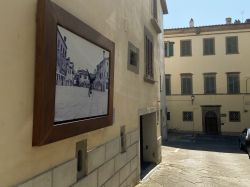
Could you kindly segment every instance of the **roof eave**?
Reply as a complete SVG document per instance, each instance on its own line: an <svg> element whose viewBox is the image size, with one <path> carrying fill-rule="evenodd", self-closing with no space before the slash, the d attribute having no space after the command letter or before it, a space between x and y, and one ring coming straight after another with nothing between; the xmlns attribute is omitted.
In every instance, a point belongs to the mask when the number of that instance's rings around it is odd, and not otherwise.
<svg viewBox="0 0 250 187"><path fill-rule="evenodd" d="M168 14L168 10L166 0L159 0L161 1L162 11L163 9L163 14Z"/></svg>

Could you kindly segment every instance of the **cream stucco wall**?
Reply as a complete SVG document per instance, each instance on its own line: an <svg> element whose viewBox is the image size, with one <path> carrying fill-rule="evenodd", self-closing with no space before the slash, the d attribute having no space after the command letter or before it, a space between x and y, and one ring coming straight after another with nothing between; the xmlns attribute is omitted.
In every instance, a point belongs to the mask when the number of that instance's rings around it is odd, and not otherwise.
<svg viewBox="0 0 250 187"><path fill-rule="evenodd" d="M75 143L87 137L89 150L114 138L120 133L120 126L126 125L126 132L139 128L139 120L138 111L152 107L159 108L159 64L162 57L160 53L156 52L154 56L155 77L156 83L152 84L144 82L144 25L150 30L154 37L154 51L159 51L162 46L162 35L158 35L155 31L150 21L152 17L151 0L138 0L133 2L125 0L107 0L103 1L91 0L85 0L81 1L77 0L68 1L64 0L53 0L59 5L104 35L115 43L115 67L114 90L114 122L113 126L74 137L41 147L32 147L33 106L34 88L35 46L36 10L37 0L28 0L24 1L0 1L0 17L1 21L0 38L1 43L0 50L1 61L0 78L0 83L2 86L0 97L0 148L1 152L0 157L0 186L8 186L13 185L30 178L55 166L74 157L75 153ZM129 40L140 49L139 75L127 70L127 44ZM162 13L159 13L160 25L162 22ZM158 129L158 137L160 133ZM161 10L160 5L158 10Z"/></svg>
<svg viewBox="0 0 250 187"><path fill-rule="evenodd" d="M202 105L221 105L221 114L226 114L226 117L221 117L221 122L225 124L221 126L222 133L241 132L245 127L249 127L250 113L250 105L249 107L250 96L244 94L246 91L246 81L250 76L250 55L249 51L250 35L250 29L239 29L241 30L225 31L203 32L198 35L194 33L176 34L168 35L166 31L164 40L174 42L174 57L165 58L165 74L171 74L171 95L166 97L168 111L170 112L171 118L168 122L170 129L173 129L187 131L202 131ZM193 73L193 93L195 97L193 106L191 100L191 96L181 96L181 73ZM231 95L227 95L227 72L240 72L240 88L241 94ZM204 95L204 80L203 73L208 73L211 72L216 72L216 83L217 95ZM225 36L238 36L239 54L226 55L225 45L226 47ZM203 56L203 38L215 38L215 55ZM185 40L190 38L192 41L192 57L180 57L180 40ZM194 111L194 122L182 122L182 111ZM241 111L241 122L229 122L229 111ZM247 82L248 94L250 91L250 81Z"/></svg>

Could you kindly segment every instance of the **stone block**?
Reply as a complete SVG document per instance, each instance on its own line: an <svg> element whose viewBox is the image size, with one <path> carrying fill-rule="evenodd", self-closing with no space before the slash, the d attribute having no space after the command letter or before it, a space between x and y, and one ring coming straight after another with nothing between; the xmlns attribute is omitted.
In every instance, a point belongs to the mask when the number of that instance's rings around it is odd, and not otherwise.
<svg viewBox="0 0 250 187"><path fill-rule="evenodd" d="M115 157L115 172L116 172L121 168L127 163L127 153L125 153L127 152L120 154Z"/></svg>
<svg viewBox="0 0 250 187"><path fill-rule="evenodd" d="M139 130L136 130L130 133L131 140L131 144L133 144L139 141L140 133L139 135Z"/></svg>
<svg viewBox="0 0 250 187"><path fill-rule="evenodd" d="M18 187L32 187L32 180L31 180L29 181L28 181L24 183L17 186Z"/></svg>
<svg viewBox="0 0 250 187"><path fill-rule="evenodd" d="M131 144L131 136L129 132L127 135L126 133L126 147L129 147Z"/></svg>
<svg viewBox="0 0 250 187"><path fill-rule="evenodd" d="M97 180L98 182L97 177L97 171L95 171L91 173L87 176L81 180L77 182L77 183L72 186L73 187L97 187Z"/></svg>
<svg viewBox="0 0 250 187"><path fill-rule="evenodd" d="M87 174L91 173L92 171L96 169L100 166L105 162L105 145L102 146L97 148L89 152L88 151L87 158L87 163L88 165L87 170Z"/></svg>
<svg viewBox="0 0 250 187"><path fill-rule="evenodd" d="M122 183L126 180L130 173L130 163L129 163L123 167L120 171L120 178L119 176L120 179L120 183Z"/></svg>
<svg viewBox="0 0 250 187"><path fill-rule="evenodd" d="M118 173L115 175L109 180L105 183L104 187L119 187L119 173Z"/></svg>
<svg viewBox="0 0 250 187"><path fill-rule="evenodd" d="M136 144L138 143L134 144L127 149L127 160L129 161L134 158L137 154L137 148L138 144Z"/></svg>
<svg viewBox="0 0 250 187"><path fill-rule="evenodd" d="M137 171L135 171L128 177L127 182L127 186L130 187L134 187L139 181L138 174L137 176Z"/></svg>
<svg viewBox="0 0 250 187"><path fill-rule="evenodd" d="M135 171L138 167L138 161L139 163L138 156L135 157L135 158L131 160L130 165L131 163L130 169L131 167L131 172Z"/></svg>
<svg viewBox="0 0 250 187"><path fill-rule="evenodd" d="M106 161L111 159L112 158L120 152L120 138L117 138L112 141L107 143L106 146L105 155Z"/></svg>
<svg viewBox="0 0 250 187"><path fill-rule="evenodd" d="M125 181L118 187L127 187L127 181Z"/></svg>
<svg viewBox="0 0 250 187"><path fill-rule="evenodd" d="M104 184L109 178L111 178L114 173L115 168L114 167L114 159L110 160L110 161L106 163L98 169L98 186L100 186Z"/></svg>
<svg viewBox="0 0 250 187"><path fill-rule="evenodd" d="M53 187L67 187L75 183L77 179L77 161L78 160L74 159L53 169L52 173L53 177Z"/></svg>
<svg viewBox="0 0 250 187"><path fill-rule="evenodd" d="M18 187L46 187L44 186L48 187L52 187L52 172L50 171L47 172L42 174L24 183L17 186Z"/></svg>

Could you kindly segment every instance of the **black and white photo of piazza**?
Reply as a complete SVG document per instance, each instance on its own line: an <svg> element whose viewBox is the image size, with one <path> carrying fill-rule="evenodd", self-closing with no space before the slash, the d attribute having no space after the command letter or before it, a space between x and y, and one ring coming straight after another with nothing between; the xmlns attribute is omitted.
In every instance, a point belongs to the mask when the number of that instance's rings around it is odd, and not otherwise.
<svg viewBox="0 0 250 187"><path fill-rule="evenodd" d="M69 121L99 116L107 115L108 111L109 78L109 57L110 53L104 49L82 38L58 25L57 38L57 50L56 83L55 110L55 116L54 120L57 125L61 122Z"/></svg>

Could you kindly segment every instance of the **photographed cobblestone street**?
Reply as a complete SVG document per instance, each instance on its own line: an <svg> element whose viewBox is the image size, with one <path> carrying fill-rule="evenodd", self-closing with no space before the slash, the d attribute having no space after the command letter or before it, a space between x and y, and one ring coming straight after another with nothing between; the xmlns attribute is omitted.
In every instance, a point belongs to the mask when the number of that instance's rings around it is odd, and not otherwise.
<svg viewBox="0 0 250 187"><path fill-rule="evenodd" d="M199 136L194 138L190 135L170 135L169 140L164 147L162 145L162 163L157 166L149 175L145 177L137 187L175 187L204 186L204 187L211 186L250 186L250 160L247 154L239 150L237 137L202 136Z"/></svg>

